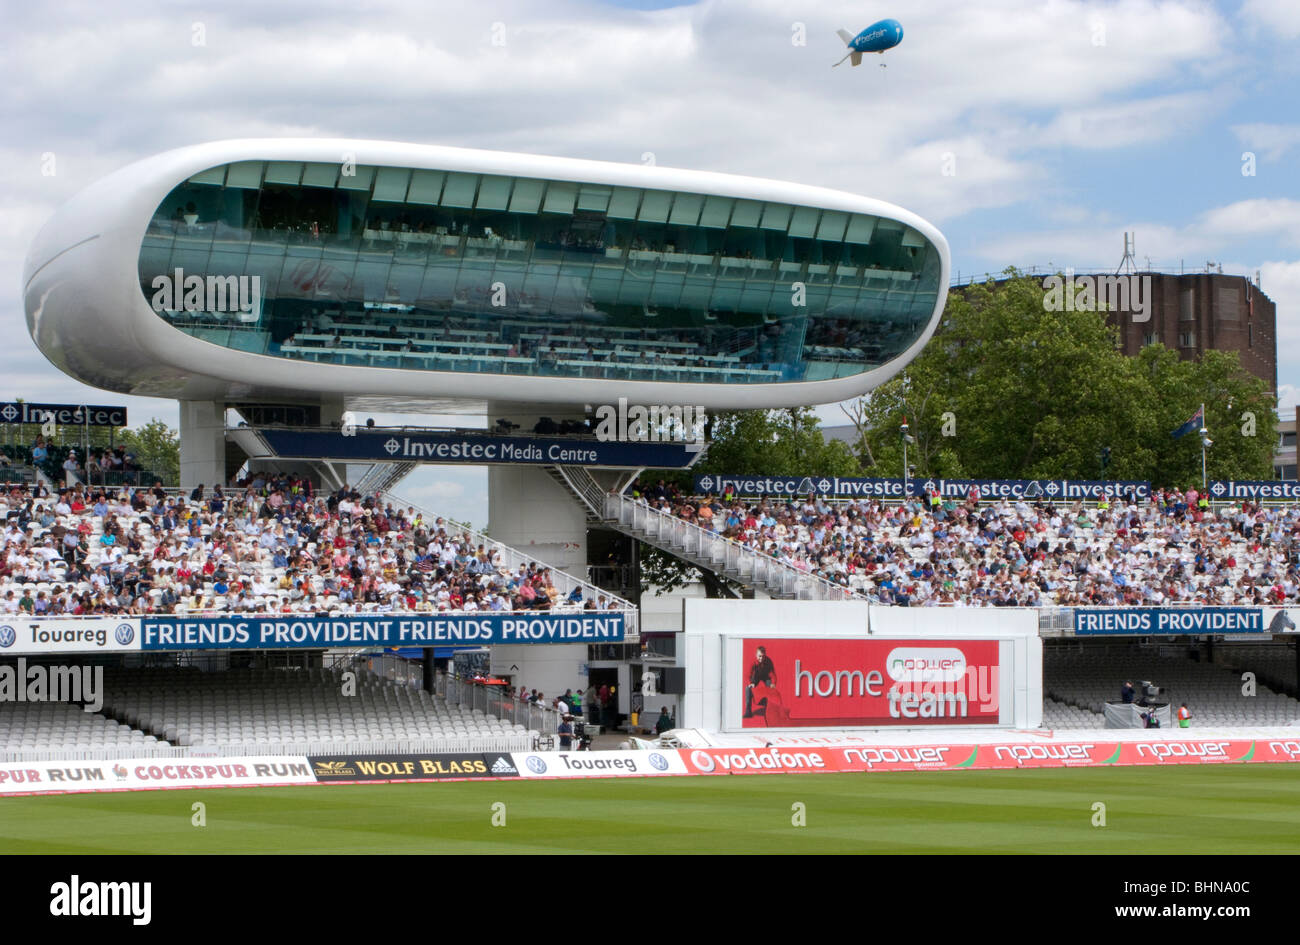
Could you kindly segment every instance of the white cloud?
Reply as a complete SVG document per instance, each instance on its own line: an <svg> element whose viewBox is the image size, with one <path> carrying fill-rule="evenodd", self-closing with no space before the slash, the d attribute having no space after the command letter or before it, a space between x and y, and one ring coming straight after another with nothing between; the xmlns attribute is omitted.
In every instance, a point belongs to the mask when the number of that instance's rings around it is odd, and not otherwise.
<svg viewBox="0 0 1300 945"><path fill-rule="evenodd" d="M457 499L465 495L466 491L465 485L459 482L439 481L430 484L415 486L403 490L403 495L415 500L425 499L432 501L443 501L451 499Z"/></svg>
<svg viewBox="0 0 1300 945"><path fill-rule="evenodd" d="M1245 237L1275 239L1289 245L1300 245L1300 201L1281 198L1269 199L1261 198L1242 201L1209 211L1193 226L1208 240L1218 237L1223 244Z"/></svg>
<svg viewBox="0 0 1300 945"><path fill-rule="evenodd" d="M1244 148L1260 152L1267 161L1279 160L1293 147L1300 144L1300 125L1293 125L1262 123L1252 123L1232 126L1232 130Z"/></svg>
<svg viewBox="0 0 1300 945"><path fill-rule="evenodd" d="M1137 234L1137 258L1140 266L1149 258L1154 269L1177 270L1182 260L1188 272L1203 269L1207 259L1222 263L1227 271L1229 265L1222 255L1237 253L1243 240L1254 240L1269 245L1300 245L1300 201L1284 198L1246 200L1208 209L1183 226L1173 226L1163 222L1132 220L1090 226L1070 221L1056 229L1033 232L1017 232L989 240L981 246L981 258L993 266L1004 266L1007 259L1021 266L1071 267L1078 270L1114 268L1122 254L1124 232ZM1242 263L1233 271L1252 275L1259 264Z"/></svg>
<svg viewBox="0 0 1300 945"><path fill-rule="evenodd" d="M1300 318L1296 318L1300 310L1300 259L1289 261L1268 261L1259 266L1261 287L1264 292L1276 305L1277 317L1276 321L1279 383L1285 381L1291 384L1300 384Z"/></svg>
<svg viewBox="0 0 1300 945"><path fill-rule="evenodd" d="M1243 19L1264 33L1281 40L1290 40L1300 37L1300 6L1292 0L1248 0L1243 5L1240 12Z"/></svg>
<svg viewBox="0 0 1300 945"><path fill-rule="evenodd" d="M1278 393L1278 410L1283 419L1294 419L1297 407L1300 407L1300 386L1289 384L1279 384Z"/></svg>
<svg viewBox="0 0 1300 945"><path fill-rule="evenodd" d="M1163 140L1186 130L1189 125L1205 121L1224 104L1225 93L1192 92L1062 111L1037 137L1043 146L1097 150L1123 148Z"/></svg>

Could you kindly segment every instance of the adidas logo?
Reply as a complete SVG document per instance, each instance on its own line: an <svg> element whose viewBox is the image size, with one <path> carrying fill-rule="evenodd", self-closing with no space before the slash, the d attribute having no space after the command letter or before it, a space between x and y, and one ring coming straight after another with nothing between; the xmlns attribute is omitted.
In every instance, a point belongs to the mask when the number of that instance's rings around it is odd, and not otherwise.
<svg viewBox="0 0 1300 945"><path fill-rule="evenodd" d="M499 757L490 769L492 774L517 774L518 772L505 755Z"/></svg>

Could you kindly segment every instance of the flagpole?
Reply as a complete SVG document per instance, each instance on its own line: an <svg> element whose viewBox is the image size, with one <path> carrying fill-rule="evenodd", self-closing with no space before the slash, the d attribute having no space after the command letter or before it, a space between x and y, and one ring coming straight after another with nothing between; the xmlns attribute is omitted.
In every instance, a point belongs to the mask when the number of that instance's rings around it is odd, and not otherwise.
<svg viewBox="0 0 1300 945"><path fill-rule="evenodd" d="M1206 444L1205 424L1204 403L1202 403L1200 408L1201 416L1201 431L1199 431L1202 447L1202 466L1203 494L1207 489L1206 458L1207 449Z"/></svg>

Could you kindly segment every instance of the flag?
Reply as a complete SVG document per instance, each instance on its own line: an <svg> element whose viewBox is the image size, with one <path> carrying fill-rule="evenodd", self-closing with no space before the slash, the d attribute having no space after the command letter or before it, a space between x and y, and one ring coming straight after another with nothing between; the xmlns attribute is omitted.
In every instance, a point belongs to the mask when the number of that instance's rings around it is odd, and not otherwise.
<svg viewBox="0 0 1300 945"><path fill-rule="evenodd" d="M1204 409L1203 405L1189 420L1171 433L1172 438L1180 438L1185 435L1192 432L1197 431L1203 426L1204 418Z"/></svg>

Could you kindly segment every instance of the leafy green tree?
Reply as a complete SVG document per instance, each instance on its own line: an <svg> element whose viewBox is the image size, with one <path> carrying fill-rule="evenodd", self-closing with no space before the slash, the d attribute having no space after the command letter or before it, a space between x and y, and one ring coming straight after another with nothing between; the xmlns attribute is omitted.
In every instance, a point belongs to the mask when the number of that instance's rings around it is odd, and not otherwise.
<svg viewBox="0 0 1300 945"><path fill-rule="evenodd" d="M134 454L137 462L142 468L167 484L179 483L179 437L175 430L159 419L153 419L137 430L122 430L116 440L130 452Z"/></svg>
<svg viewBox="0 0 1300 945"><path fill-rule="evenodd" d="M901 476L902 442L899 427L904 416L917 443L909 444L908 459L919 476L995 478L1148 479L1158 486L1200 483L1200 440L1195 434L1175 440L1169 435L1205 402L1213 444L1208 457L1209 478L1270 478L1275 419L1267 384L1242 370L1236 353L1208 352L1200 361L1184 361L1160 344L1147 347L1135 358L1121 353L1116 328L1107 325L1105 312L1045 311L1042 282L1012 274L1004 284L987 283L950 296L937 335L905 371L858 403L851 413L862 435L861 458L870 475ZM1254 416L1254 435L1243 435L1249 414ZM1102 469L1102 449L1109 448L1109 463Z"/></svg>

